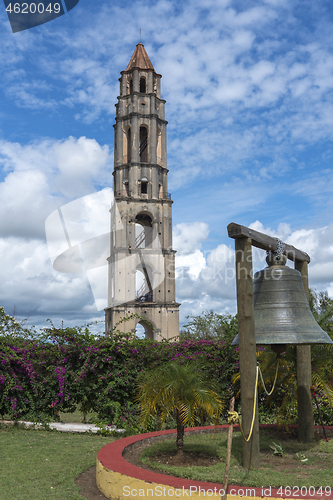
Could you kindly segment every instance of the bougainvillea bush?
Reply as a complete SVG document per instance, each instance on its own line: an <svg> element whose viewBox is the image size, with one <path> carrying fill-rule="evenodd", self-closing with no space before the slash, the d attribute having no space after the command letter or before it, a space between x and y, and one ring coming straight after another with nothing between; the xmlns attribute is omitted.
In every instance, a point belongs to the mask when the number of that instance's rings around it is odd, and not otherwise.
<svg viewBox="0 0 333 500"><path fill-rule="evenodd" d="M113 333L107 337L103 335L95 336L90 333L88 328L67 328L57 329L52 326L40 332L25 329L11 317L5 314L4 310L0 308L0 415L7 415L14 419L27 418L38 420L53 419L56 410L64 412L74 411L77 406L84 412L92 410L97 414L99 420L124 427L135 427L136 408L133 404L137 377L142 371L159 366L167 361L174 360L184 363L194 360L200 363L209 376L217 382L220 396L228 399L235 389L231 381L232 375L238 371L238 349L228 339L212 340L154 341L139 339L130 334Z"/></svg>
<svg viewBox="0 0 333 500"><path fill-rule="evenodd" d="M0 415L16 419L26 419L38 421L54 420L57 412L71 412L77 408L87 414L91 409L96 413L98 422L113 424L136 433L145 431L139 427L138 407L133 404L135 394L137 377L142 372L158 366L170 360L178 360L182 363L193 361L200 362L207 375L217 382L220 396L227 402L232 395L239 392L239 384L231 384L232 376L239 372L238 349L231 345L237 326L237 317L220 317L223 327L215 338L210 338L206 335L182 335L180 341L165 341L157 342L139 339L131 334L114 333L108 337L92 335L88 327L57 329L53 326L38 332L33 328L27 329L0 308ZM265 415L264 421L268 423L266 412L276 421L281 413L284 423L297 421L297 410L295 397L288 398L293 392L295 365L292 347L282 359L284 368L280 370L277 387L271 399L266 397L262 391L259 395L260 413ZM316 345L312 350L313 376L325 380L329 388L333 388L331 349ZM332 406L317 380L317 398L324 422L332 425L333 420ZM269 362L273 354L268 350L260 358L264 378L269 387L275 375L275 363ZM148 424L148 431L156 430L158 422L152 419ZM314 404L315 423L320 423L316 405ZM206 322L212 318L207 314L202 317ZM174 428L175 422L171 421L166 424Z"/></svg>

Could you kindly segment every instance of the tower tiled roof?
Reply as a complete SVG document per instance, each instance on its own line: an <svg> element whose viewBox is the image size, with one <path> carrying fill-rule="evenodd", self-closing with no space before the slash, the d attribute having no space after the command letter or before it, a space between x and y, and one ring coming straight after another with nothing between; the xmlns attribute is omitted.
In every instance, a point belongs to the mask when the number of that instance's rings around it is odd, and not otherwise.
<svg viewBox="0 0 333 500"><path fill-rule="evenodd" d="M126 69L126 71L130 70L134 68L144 69L151 69L155 71L153 66L145 49L143 44L141 42L136 45L136 46L135 50L128 65Z"/></svg>

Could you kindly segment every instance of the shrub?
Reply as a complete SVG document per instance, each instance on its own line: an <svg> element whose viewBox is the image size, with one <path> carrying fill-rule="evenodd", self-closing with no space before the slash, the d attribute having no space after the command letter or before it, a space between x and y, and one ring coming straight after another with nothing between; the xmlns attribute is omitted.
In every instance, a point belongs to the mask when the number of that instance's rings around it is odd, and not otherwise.
<svg viewBox="0 0 333 500"><path fill-rule="evenodd" d="M195 341L188 339L178 342L164 340L160 342L135 338L132 334L121 334L116 332L108 337L104 335L96 336L91 335L88 328L67 328L57 329L53 326L40 332L28 331L16 323L15 330L6 327L0 334L0 386L3 390L0 402L0 414L15 418L51 419L56 411L69 412L79 406L85 413L93 409L97 414L97 418L111 424L115 422L119 425L124 417L129 428L138 427L138 422L136 408L132 403L134 396L137 376L148 369L157 367L171 360L177 360L181 363L197 361L203 364L208 377L216 381L219 393L231 396L234 390L230 377L238 368L238 349L230 346L230 340L201 340ZM152 420L149 425L156 428L156 422Z"/></svg>

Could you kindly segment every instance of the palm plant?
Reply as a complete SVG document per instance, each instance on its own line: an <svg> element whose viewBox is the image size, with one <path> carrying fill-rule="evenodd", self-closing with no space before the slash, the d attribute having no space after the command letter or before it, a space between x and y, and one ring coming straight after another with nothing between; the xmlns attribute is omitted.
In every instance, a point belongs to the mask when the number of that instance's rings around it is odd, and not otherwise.
<svg viewBox="0 0 333 500"><path fill-rule="evenodd" d="M145 425L151 415L160 414L161 427L170 414L175 417L177 426L177 437L176 442L177 454L183 452L183 442L185 426L193 426L198 416L204 414L218 424L220 416L223 410L223 404L216 391L216 386L214 382L208 379L198 365L193 363L182 364L172 361L146 373L139 377L136 400L140 404L141 414L141 422Z"/></svg>

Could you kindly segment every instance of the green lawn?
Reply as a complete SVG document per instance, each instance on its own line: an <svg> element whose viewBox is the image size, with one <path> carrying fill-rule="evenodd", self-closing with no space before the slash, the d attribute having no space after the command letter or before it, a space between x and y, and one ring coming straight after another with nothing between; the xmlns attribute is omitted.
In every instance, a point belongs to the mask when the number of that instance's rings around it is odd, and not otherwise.
<svg viewBox="0 0 333 500"><path fill-rule="evenodd" d="M81 413L78 409L74 411L76 412L70 413L64 413L60 412L59 417L60 415L60 420L61 422L70 423L83 423L84 419L84 416L82 412ZM89 412L86 416L86 423L91 423L92 419L97 415L93 412ZM56 419L53 420L56 421Z"/></svg>
<svg viewBox="0 0 333 500"><path fill-rule="evenodd" d="M0 500L44 500L48 499L63 500L83 500L79 493L79 488L75 485L74 480L79 474L96 463L96 454L101 447L115 440L115 437L106 437L95 435L62 433L54 431L35 430L26 430L14 428L5 429L2 425L0 429Z"/></svg>
<svg viewBox="0 0 333 500"><path fill-rule="evenodd" d="M82 500L74 480L82 472L95 464L97 451L103 446L117 438L94 435L62 433L42 430L35 431L16 428L5 428L1 426L0 431L0 500L44 500L48 499L63 500ZM333 452L333 438L328 441L314 441L312 445L301 444L294 440L280 441L261 431L260 436L263 455L269 458L259 470L247 472L240 465L242 445L242 437L236 432L233 440L232 457L229 484L238 484L246 486L260 486L264 485L279 486L333 486L332 462ZM226 433L216 433L212 435L185 436L185 448L219 456L222 462L210 467L173 468L160 464L155 465L160 469L187 478L218 482L223 482L226 448ZM157 443L144 451L145 459L157 449L170 451L175 448L175 439L161 443ZM269 448L273 441L281 443L284 452L282 457L274 457L276 465L272 463L273 451ZM296 458L296 453L302 453L309 461L302 463Z"/></svg>

